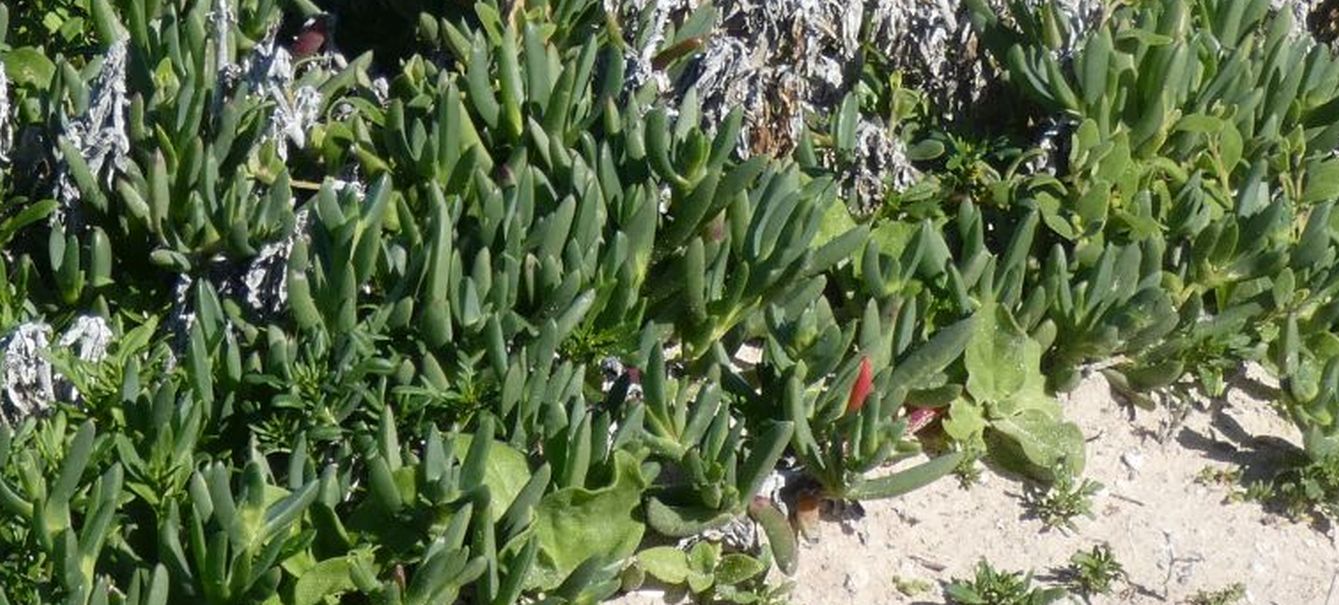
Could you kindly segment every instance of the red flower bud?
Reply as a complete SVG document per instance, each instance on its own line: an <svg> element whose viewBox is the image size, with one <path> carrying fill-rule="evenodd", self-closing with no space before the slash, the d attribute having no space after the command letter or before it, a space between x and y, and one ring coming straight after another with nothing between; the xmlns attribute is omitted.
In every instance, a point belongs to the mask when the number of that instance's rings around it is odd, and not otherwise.
<svg viewBox="0 0 1339 605"><path fill-rule="evenodd" d="M869 358L862 358L858 374L855 382L850 392L847 407L847 414L853 414L858 412L863 407L872 388L872 383L873 377L872 368Z"/></svg>

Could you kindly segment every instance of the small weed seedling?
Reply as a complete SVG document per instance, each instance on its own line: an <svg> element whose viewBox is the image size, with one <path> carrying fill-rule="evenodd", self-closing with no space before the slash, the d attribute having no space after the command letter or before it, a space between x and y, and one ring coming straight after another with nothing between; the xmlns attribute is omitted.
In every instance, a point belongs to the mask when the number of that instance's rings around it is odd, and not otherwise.
<svg viewBox="0 0 1339 605"><path fill-rule="evenodd" d="M1224 588L1215 591L1201 590L1194 595L1187 601L1188 605L1233 605L1242 601L1245 596L1245 588L1243 584L1239 583L1235 583Z"/></svg>
<svg viewBox="0 0 1339 605"><path fill-rule="evenodd" d="M956 579L944 589L949 602L956 605L1045 605L1058 602L1068 594L1064 588L1044 588L1032 586L1032 573L997 571L987 560L983 559L977 565L974 578L968 580Z"/></svg>
<svg viewBox="0 0 1339 605"><path fill-rule="evenodd" d="M961 489L968 490L980 483L982 475L981 466L979 463L980 454L970 451L962 459L952 472L956 478Z"/></svg>
<svg viewBox="0 0 1339 605"><path fill-rule="evenodd" d="M1047 528L1060 528L1071 531L1077 530L1074 520L1080 516L1092 517L1092 496L1102 488L1101 483L1085 479L1076 483L1075 479L1066 474L1059 474L1055 482L1047 488L1031 487L1026 491L1024 504L1031 515L1041 520Z"/></svg>
<svg viewBox="0 0 1339 605"><path fill-rule="evenodd" d="M1303 466L1285 471L1276 477L1273 483L1270 496L1289 517L1296 520L1309 519L1317 521L1326 520L1333 521L1339 517L1339 498L1339 455L1331 455L1310 462Z"/></svg>
<svg viewBox="0 0 1339 605"><path fill-rule="evenodd" d="M1205 466L1199 472L1196 477L1195 483L1206 486L1220 486L1235 487L1241 480L1242 472L1240 468L1236 467L1223 468L1212 466Z"/></svg>
<svg viewBox="0 0 1339 605"><path fill-rule="evenodd" d="M1070 565L1064 573L1074 590L1086 599L1096 595L1105 595L1110 594L1116 582L1126 579L1123 565L1116 559L1108 544L1098 544L1089 551L1078 551L1070 558Z"/></svg>
<svg viewBox="0 0 1339 605"><path fill-rule="evenodd" d="M1243 481L1240 469L1216 469L1208 466L1200 472L1196 482L1205 485L1226 485L1231 490L1225 499L1229 502L1255 502L1280 513L1295 521L1314 521L1333 520L1339 518L1339 471L1339 455L1311 461L1306 464L1284 470L1270 480Z"/></svg>

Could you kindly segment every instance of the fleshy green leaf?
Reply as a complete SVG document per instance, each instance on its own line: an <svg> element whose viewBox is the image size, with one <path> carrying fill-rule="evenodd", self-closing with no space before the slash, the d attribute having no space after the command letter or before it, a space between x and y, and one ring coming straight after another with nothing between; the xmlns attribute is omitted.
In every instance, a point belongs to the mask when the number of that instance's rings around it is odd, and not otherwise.
<svg viewBox="0 0 1339 605"><path fill-rule="evenodd" d="M1043 470L1058 468L1076 475L1082 471L1084 464L1084 439L1081 431L1074 423L1059 421L1039 410L1029 409L1007 418L992 421L992 428L1016 443L1029 463Z"/></svg>
<svg viewBox="0 0 1339 605"><path fill-rule="evenodd" d="M637 560L646 572L660 581L669 584L682 584L686 579L689 572L687 553L669 545L647 549L637 554Z"/></svg>
<svg viewBox="0 0 1339 605"><path fill-rule="evenodd" d="M635 515L646 483L637 461L632 455L620 450L614 453L615 476L609 485L596 489L568 487L549 494L537 505L535 526L540 545L540 551L530 582L535 587L546 591L559 586L568 575L586 560L597 556L615 559L630 556L641 540L644 527Z"/></svg>
<svg viewBox="0 0 1339 605"><path fill-rule="evenodd" d="M507 508L530 478L530 470L524 454L502 442L495 441L488 449L483 482L488 487L492 502L490 508L494 522L498 521L505 513ZM473 435L463 434L453 438L453 455L462 462L468 454Z"/></svg>
<svg viewBox="0 0 1339 605"><path fill-rule="evenodd" d="M1041 347L1019 328L1007 312L993 301L988 301L977 311L973 334L965 349L965 362L968 373L966 389L978 402L1006 402L1025 389L1042 389L1043 379L1040 372Z"/></svg>

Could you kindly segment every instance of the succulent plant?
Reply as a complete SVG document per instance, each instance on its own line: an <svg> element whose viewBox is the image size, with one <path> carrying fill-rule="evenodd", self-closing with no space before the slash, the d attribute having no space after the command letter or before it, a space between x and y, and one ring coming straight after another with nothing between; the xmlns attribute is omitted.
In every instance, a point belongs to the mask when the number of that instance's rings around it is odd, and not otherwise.
<svg viewBox="0 0 1339 605"><path fill-rule="evenodd" d="M1084 465L1083 437L1052 396L1094 370L1136 402L1191 375L1213 393L1241 360L1258 360L1282 378L1284 404L1318 462L1334 453L1339 272L1335 272L1336 60L1268 2L1038 3L967 3L956 12L883 3L828 33L813 28L839 15L733 2L482 2L460 7L398 0L354 8L339 2L45 2L58 37L43 43L31 14L0 17L0 351L0 554L4 598L37 602L317 603L354 597L376 603L592 603L648 575L724 602L767 602L766 566L795 571L797 544L775 477L815 483L822 498L890 498L931 482L978 453L1043 480L1070 480ZM730 100L763 94L747 82L789 72L775 65L723 88L744 31L776 32L787 22L817 42L829 63L801 65L804 97L759 114ZM968 53L951 66L937 49L975 38L1030 107L996 132L975 132L939 113L957 97L976 95L994 67ZM898 151L914 164L918 180L869 175ZM414 35L378 39L388 22ZM888 30L934 33L914 44Z"/></svg>

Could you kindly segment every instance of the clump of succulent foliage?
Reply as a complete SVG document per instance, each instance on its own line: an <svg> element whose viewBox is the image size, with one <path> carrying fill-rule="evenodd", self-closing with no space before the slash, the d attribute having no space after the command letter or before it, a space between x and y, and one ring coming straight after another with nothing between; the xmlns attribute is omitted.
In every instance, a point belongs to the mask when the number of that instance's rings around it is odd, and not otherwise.
<svg viewBox="0 0 1339 605"><path fill-rule="evenodd" d="M1339 374L1335 199L1339 197L1339 59L1266 1L965 3L954 11L924 3L866 2L858 14L834 3L533 1L457 3L236 0L50 0L0 12L0 602L29 603L590 603L649 582L682 587L702 602L781 603L787 586L768 575L798 565L792 493L830 501L898 497L979 459L1053 487L1055 520L1083 511L1084 437L1054 395L1097 370L1134 403L1187 376L1217 394L1230 367L1256 359L1283 379L1283 409L1303 430L1310 462L1296 483L1311 502L1331 497ZM1053 594L985 566L949 592L960 603L1043 602ZM989 129L969 129L959 111L990 88L1023 110Z"/></svg>

